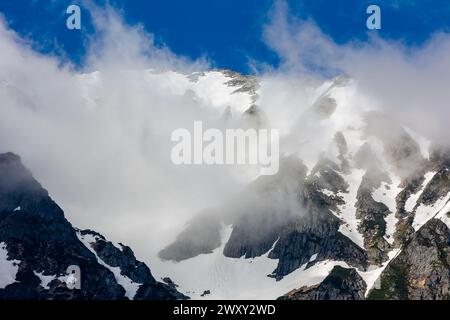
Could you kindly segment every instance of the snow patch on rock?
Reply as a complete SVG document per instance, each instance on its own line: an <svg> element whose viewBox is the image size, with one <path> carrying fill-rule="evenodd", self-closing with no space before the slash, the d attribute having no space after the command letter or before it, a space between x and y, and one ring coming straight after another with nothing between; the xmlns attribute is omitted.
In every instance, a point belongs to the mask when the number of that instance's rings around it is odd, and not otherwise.
<svg viewBox="0 0 450 320"><path fill-rule="evenodd" d="M116 280L118 284L124 288L126 292L125 296L131 300L133 299L137 292L141 284L142 283L137 283L121 273L120 267L113 267L107 264L100 258L92 247L91 244L99 240L98 237L90 234L82 235L77 231L77 235L79 239L96 257L99 263L108 269L113 273Z"/></svg>
<svg viewBox="0 0 450 320"><path fill-rule="evenodd" d="M16 276L19 266L20 261L16 260L8 260L8 255L7 246L5 242L0 242L0 289L4 288L8 285L16 282Z"/></svg>

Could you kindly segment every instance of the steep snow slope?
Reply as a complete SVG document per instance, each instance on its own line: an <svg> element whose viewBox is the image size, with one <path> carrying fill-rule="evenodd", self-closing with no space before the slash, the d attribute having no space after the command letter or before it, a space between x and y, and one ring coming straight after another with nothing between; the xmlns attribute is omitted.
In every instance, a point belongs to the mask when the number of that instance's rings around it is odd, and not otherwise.
<svg viewBox="0 0 450 320"><path fill-rule="evenodd" d="M210 254L202 254L196 257L179 262L166 262L154 261L152 266L160 277L169 276L179 285L179 290L193 299L275 299L285 293L301 285L312 285L320 282L325 278L335 265L347 265L343 262L333 261L323 261L305 270L306 265L293 272L279 281L267 276L274 270L277 264L276 260L268 258L266 254L252 259L238 258L228 258L223 255L223 248L231 233L231 227L225 227L222 233L222 246L216 249ZM201 296L206 290L210 290L210 294Z"/></svg>

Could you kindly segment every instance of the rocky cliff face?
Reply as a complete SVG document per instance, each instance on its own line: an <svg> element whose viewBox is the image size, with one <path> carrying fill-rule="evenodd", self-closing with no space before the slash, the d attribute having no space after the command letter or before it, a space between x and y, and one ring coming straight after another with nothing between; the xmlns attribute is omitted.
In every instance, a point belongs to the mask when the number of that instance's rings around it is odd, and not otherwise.
<svg viewBox="0 0 450 320"><path fill-rule="evenodd" d="M0 238L1 250L6 253L0 263L11 266L10 271L0 271L0 277L8 279L0 289L0 299L180 299L187 298L173 288L155 280L147 266L136 259L131 248L121 245L117 247L97 233L87 230L77 230L65 219L63 211L49 196L47 191L33 178L31 174L22 164L18 156L12 153L0 154ZM79 276L66 273L71 265L79 269ZM79 281L79 287L68 285L70 281Z"/></svg>
<svg viewBox="0 0 450 320"><path fill-rule="evenodd" d="M369 296L372 299L409 299L432 300L442 300L450 298L450 230L445 223L438 219L431 219L415 233L410 241L396 258L391 261L384 271L379 279L380 283L379 287L372 290Z"/></svg>
<svg viewBox="0 0 450 320"><path fill-rule="evenodd" d="M313 185L308 185L305 191L302 195L305 213L296 222L286 225L277 242L268 257L279 260L278 265L272 274L275 278L279 279L305 264L307 269L314 263L326 260L340 260L345 261L350 265L357 266L364 270L367 266L367 262L368 258L366 252L345 236L338 231L342 222L334 215L330 211L327 206L323 202L323 198L313 196L319 194L318 190L314 189ZM316 257L312 263L308 263L313 255Z"/></svg>
<svg viewBox="0 0 450 320"><path fill-rule="evenodd" d="M366 285L364 281L354 269L343 268L339 266L335 266L327 277L320 284L308 287L307 286L294 290L279 298L281 300L359 300L364 299L364 295L366 290Z"/></svg>

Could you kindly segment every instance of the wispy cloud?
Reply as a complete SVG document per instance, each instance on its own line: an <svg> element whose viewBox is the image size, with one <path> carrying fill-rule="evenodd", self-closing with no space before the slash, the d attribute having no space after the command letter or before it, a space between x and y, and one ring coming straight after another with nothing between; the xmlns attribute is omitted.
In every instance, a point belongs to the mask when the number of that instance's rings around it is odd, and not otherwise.
<svg viewBox="0 0 450 320"><path fill-rule="evenodd" d="M450 118L450 109L448 105L450 93L446 88L450 80L450 33L437 33L420 46L407 46L401 42L383 40L375 34L366 42L354 41L343 45L336 43L322 31L313 20L301 20L291 15L285 1L278 1L272 13L272 19L265 29L265 41L281 58L280 73L295 73L301 76L321 77L339 74L347 74L357 81L363 93L377 103L379 107L388 114L396 117L401 123L414 128L431 139L438 142L448 144L449 128L447 123Z"/></svg>

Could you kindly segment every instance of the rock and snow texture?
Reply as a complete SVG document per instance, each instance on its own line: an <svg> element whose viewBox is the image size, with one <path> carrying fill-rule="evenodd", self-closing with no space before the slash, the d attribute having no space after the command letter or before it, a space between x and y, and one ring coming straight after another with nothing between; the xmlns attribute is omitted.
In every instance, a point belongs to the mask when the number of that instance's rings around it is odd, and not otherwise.
<svg viewBox="0 0 450 320"><path fill-rule="evenodd" d="M322 282L335 266L354 269L365 284L363 298L367 298L371 290L380 286L380 277L389 265L401 252L408 239L438 213L441 220L447 222L450 218L441 212L448 210L449 182L445 177L436 178L436 174L445 169L445 165L433 162L429 148L431 143L409 128L402 128L399 124L377 112L375 107L357 93L357 87L351 80L341 81L337 79L312 90L315 96L309 109L287 123L290 128L282 138L281 149L292 157L300 159L306 169L303 176L296 173L300 188L294 190L303 206L295 212L282 204L276 210L286 213L289 228L282 224L279 214L265 213L254 207L255 215L244 212L241 218L223 219L228 226L219 246L216 242L206 253L191 256L176 263L170 261L170 254L155 264L155 272L167 271L180 285L180 290L197 298L271 298L279 296L299 287L317 285ZM283 123L271 109L264 92L271 84L270 79L262 79L256 101L272 123ZM199 270L185 277L183 268L195 269ZM202 290L211 290L211 295L201 296ZM334 255L327 251L327 246L335 252L346 253ZM275 183L271 188L286 192ZM313 241L321 243L319 248L310 245ZM263 196L270 199L272 195L268 192ZM211 228L218 228L221 219ZM281 105L278 113L284 113Z"/></svg>
<svg viewBox="0 0 450 320"><path fill-rule="evenodd" d="M66 275L59 276L57 275L45 275L44 272L38 272L34 271L34 273L40 280L40 284L44 289L49 290L50 288L50 283L55 280L57 279L61 282L67 282L68 278Z"/></svg>
<svg viewBox="0 0 450 320"><path fill-rule="evenodd" d="M445 223L438 219L433 218L428 221L412 236L411 240L386 267L380 276L378 286L374 288L369 294L369 298L376 299L398 299L403 300L407 299L422 300L445 300L449 298L450 292L450 274L449 270L450 256L450 230Z"/></svg>
<svg viewBox="0 0 450 320"><path fill-rule="evenodd" d="M359 220L356 216L356 206L355 208L357 191L360 184L365 171L360 169L354 169L353 172L346 176L344 176L349 185L349 190L345 193L341 193L337 194L343 198L343 203L338 206L338 212L332 210L332 212L336 214L336 216L343 220L343 222L339 228L339 232L340 232L349 238L360 247L364 249L364 240L362 234L358 230Z"/></svg>
<svg viewBox="0 0 450 320"><path fill-rule="evenodd" d="M6 244L4 242L0 242L0 289L4 288L8 285L16 282L16 276L18 269L18 263L21 261L13 260L8 260L8 253Z"/></svg>
<svg viewBox="0 0 450 320"><path fill-rule="evenodd" d="M116 280L118 284L122 286L125 290L125 295L128 299L132 300L135 296L139 287L142 283L137 283L132 280L126 276L122 274L122 270L118 267L113 267L107 264L100 258L98 256L96 252L91 246L101 239L97 236L92 234L87 234L83 235L79 232L76 233L81 242L97 257L97 261L102 265L109 269L113 273Z"/></svg>
<svg viewBox="0 0 450 320"><path fill-rule="evenodd" d="M189 227L172 243L167 243L160 256L148 257L155 279L147 266L137 260L130 248L110 242L97 233L87 230L75 230L65 219L62 211L36 182L25 174L39 192L34 193L27 189L8 193L6 201L0 204L0 221L24 226L32 243L25 239L14 240L14 230L0 229L0 240L17 259L6 260L6 249L0 249L1 270L8 270L4 283L9 297L21 291L21 284L15 283L16 272L28 275L31 283L40 283L45 292L44 298L54 297L52 290L59 284L68 261L50 260L49 265L20 256L18 248L25 246L27 255L50 256L45 247L34 246L43 236L54 254L61 257L68 253L76 261L88 261L87 288L81 297L104 299L181 299L185 297L172 287L154 280L170 276L184 295L201 299L273 299L302 287L297 296L335 297L339 294L355 298L366 298L372 295L384 296L391 285L389 277L397 275L398 268L415 261L414 250L432 248L431 253L442 253L446 232L444 225L449 225L449 199L448 158L438 158L429 150L430 142L411 130L378 113L376 106L358 93L357 83L343 77L301 90L309 93L308 98L300 99L298 111L292 114L284 104L287 98L277 91L276 81L269 78L259 79L222 70L186 74L177 72L146 70L143 75L143 84L172 99L183 97L214 115L224 128L230 123L254 127L280 128L280 173L270 177L258 177L232 201L218 204L210 218L193 218ZM80 76L87 108L96 108L102 92L103 75L97 72ZM419 276L421 285L425 275L431 274L427 263L425 270L415 270L403 278L410 282ZM44 210L38 210L15 193L45 202ZM339 293L329 280L338 278L350 291ZM396 297L417 297L417 284L411 283L412 293L398 292ZM13 156L5 156L0 161L0 173L9 179L9 172L1 168ZM430 238L437 245L424 248L419 242ZM442 292L425 291L422 295L442 297ZM56 224L36 224L37 217L45 222L58 220ZM16 264L25 260L21 266L32 269L20 270ZM439 233L433 233L429 225L438 227ZM62 240L54 234L55 229L64 236ZM76 298L71 291L67 298ZM254 176L244 171L243 176Z"/></svg>
<svg viewBox="0 0 450 320"><path fill-rule="evenodd" d="M228 106L232 114L243 114L247 109L251 107L258 97L259 82L253 76L245 76L226 70L218 70L203 72L199 72L188 74L172 71L165 71L161 72L153 70L145 70L143 78L146 86L153 88L155 91L163 93L169 96L185 96L204 105L214 108L218 108L222 113ZM99 99L98 95L98 91L102 84L103 79L103 75L97 71L92 73L80 75L79 81L84 89L84 98L88 103L94 107Z"/></svg>
<svg viewBox="0 0 450 320"><path fill-rule="evenodd" d="M423 191L423 190L428 184L434 176L437 173L432 171L425 174L423 183L421 185L419 189L413 194L409 197L405 204L405 210L409 212L412 212L415 208L417 204L417 202Z"/></svg>
<svg viewBox="0 0 450 320"><path fill-rule="evenodd" d="M400 192L402 190L400 186L401 182L399 177L393 174L390 179L391 179L391 183L382 183L379 188L374 191L372 195L374 200L381 203L385 204L388 208L390 212L385 218L386 224L386 228L385 239L388 243L392 245L394 241L394 236L398 220L396 216L397 207L396 197Z"/></svg>
<svg viewBox="0 0 450 320"><path fill-rule="evenodd" d="M195 257L179 262L170 261L153 263L154 270L163 270L160 276L166 275L175 280L179 286L179 290L193 299L274 299L301 285L313 285L321 282L336 265L347 266L345 263L336 261L321 261L306 270L306 263L301 267L278 281L268 276L276 267L278 261L268 258L267 254L250 259L240 258L228 258L223 255L223 248L231 233L231 227L226 227L222 232L222 245L210 254L201 254ZM210 295L200 296L206 290L210 290ZM317 255L312 255L312 262Z"/></svg>
<svg viewBox="0 0 450 320"><path fill-rule="evenodd" d="M421 204L416 208L414 217L413 226L416 231L428 221L435 216L442 212L445 212L446 208L445 208L448 203L450 199L450 195L443 198L439 199L433 204L428 206L423 204Z"/></svg>

